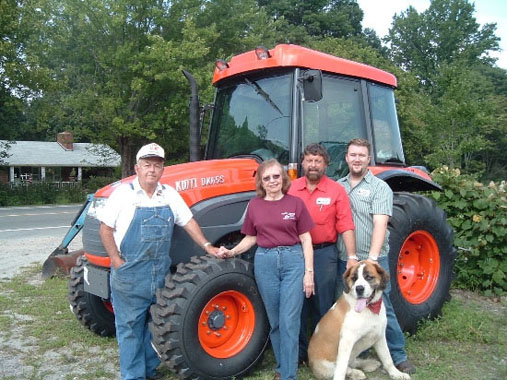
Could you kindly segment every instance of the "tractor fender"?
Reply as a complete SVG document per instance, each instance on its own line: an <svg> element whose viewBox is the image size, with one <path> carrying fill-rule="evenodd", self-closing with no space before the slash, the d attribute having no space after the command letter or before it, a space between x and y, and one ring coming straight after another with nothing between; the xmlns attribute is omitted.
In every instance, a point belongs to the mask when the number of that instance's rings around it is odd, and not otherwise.
<svg viewBox="0 0 507 380"><path fill-rule="evenodd" d="M401 192L434 191L442 191L442 187L438 184L431 180L428 174L419 169L410 167L410 168L389 169L376 172L372 170L377 177L385 181L391 188L395 192Z"/></svg>

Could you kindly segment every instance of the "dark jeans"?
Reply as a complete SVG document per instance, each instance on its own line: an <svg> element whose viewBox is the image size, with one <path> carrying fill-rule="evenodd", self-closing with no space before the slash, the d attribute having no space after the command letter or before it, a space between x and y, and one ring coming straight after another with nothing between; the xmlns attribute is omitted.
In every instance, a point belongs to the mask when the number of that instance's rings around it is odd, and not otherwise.
<svg viewBox="0 0 507 380"><path fill-rule="evenodd" d="M311 335L320 319L324 316L336 300L335 294L336 284L336 275L338 268L338 253L336 245L332 245L324 248L314 250L314 271L315 295L309 298L305 298L301 315L301 325L299 337L299 360L307 360L308 338L308 320L311 319Z"/></svg>

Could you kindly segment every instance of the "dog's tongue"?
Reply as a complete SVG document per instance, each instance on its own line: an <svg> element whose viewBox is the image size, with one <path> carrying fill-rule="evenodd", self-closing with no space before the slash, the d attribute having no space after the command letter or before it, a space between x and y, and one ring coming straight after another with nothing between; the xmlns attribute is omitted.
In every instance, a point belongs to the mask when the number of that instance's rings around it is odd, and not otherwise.
<svg viewBox="0 0 507 380"><path fill-rule="evenodd" d="M364 310L367 305L367 299L365 298L358 298L355 305L355 311L359 313L363 310Z"/></svg>

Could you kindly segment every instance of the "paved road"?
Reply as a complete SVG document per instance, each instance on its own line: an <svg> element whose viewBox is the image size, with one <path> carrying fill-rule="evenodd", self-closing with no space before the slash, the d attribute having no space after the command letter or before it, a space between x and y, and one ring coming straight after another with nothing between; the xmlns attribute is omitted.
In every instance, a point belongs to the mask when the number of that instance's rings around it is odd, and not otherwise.
<svg viewBox="0 0 507 380"><path fill-rule="evenodd" d="M42 263L53 250L60 244L81 206L79 203L75 205L19 207L0 208L0 278L11 278L22 267L34 263ZM82 248L81 234L69 246L70 251Z"/></svg>
<svg viewBox="0 0 507 380"><path fill-rule="evenodd" d="M53 233L64 235L81 206L77 205L47 206L17 207L0 208L0 239L26 236L26 234L37 235L45 235L52 230L60 230Z"/></svg>

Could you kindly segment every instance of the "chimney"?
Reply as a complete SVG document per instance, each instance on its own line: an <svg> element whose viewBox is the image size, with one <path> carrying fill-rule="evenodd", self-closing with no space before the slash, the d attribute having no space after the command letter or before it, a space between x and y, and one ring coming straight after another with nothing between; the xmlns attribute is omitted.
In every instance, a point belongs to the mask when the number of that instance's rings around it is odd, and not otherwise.
<svg viewBox="0 0 507 380"><path fill-rule="evenodd" d="M69 150L72 151L73 149L73 138L72 133L68 132L69 131L65 131L57 134L57 141L65 150Z"/></svg>

